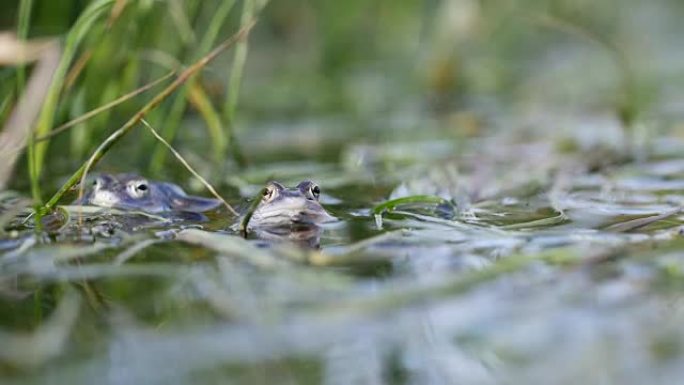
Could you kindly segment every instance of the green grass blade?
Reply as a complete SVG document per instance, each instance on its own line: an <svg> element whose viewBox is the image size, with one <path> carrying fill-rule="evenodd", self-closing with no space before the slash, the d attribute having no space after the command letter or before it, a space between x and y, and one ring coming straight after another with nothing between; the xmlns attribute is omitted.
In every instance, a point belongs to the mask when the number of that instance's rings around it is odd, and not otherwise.
<svg viewBox="0 0 684 385"><path fill-rule="evenodd" d="M11 106L13 105L14 99L14 92L10 89L5 95L0 103L0 122L4 123L11 110Z"/></svg>
<svg viewBox="0 0 684 385"><path fill-rule="evenodd" d="M131 130L147 114L154 109L193 76L221 53L232 46L249 32L257 20L253 20L210 52L185 70L169 85L144 106L120 128L114 132L95 150L91 156L69 179L40 210L41 214L52 210L56 205L65 193L80 183L82 196L84 183L83 180L89 169L93 166L105 155L107 151Z"/></svg>
<svg viewBox="0 0 684 385"><path fill-rule="evenodd" d="M21 0L19 5L17 29L17 35L20 40L26 40L30 25L30 18L33 5L33 0ZM16 71L17 77L17 92L18 98L23 93L26 81L26 73L24 64L19 64ZM29 164L29 171L32 171L34 167L32 160L34 159L34 152L29 150L28 156ZM33 135L29 135L28 143L31 150L33 150L35 144ZM40 196L39 192L32 182L32 190L36 190L33 197L38 197ZM31 178L31 179L33 183L33 178Z"/></svg>
<svg viewBox="0 0 684 385"><path fill-rule="evenodd" d="M226 93L226 101L223 108L223 115L228 138L228 145L235 160L241 167L245 167L247 162L238 143L235 133L235 113L237 109L237 104L240 91L240 86L247 57L248 45L247 38L239 43L235 50L235 54L228 81L228 87ZM268 0L260 2L253 0L245 0L243 4L242 13L240 20L243 26L247 22L267 4Z"/></svg>
<svg viewBox="0 0 684 385"><path fill-rule="evenodd" d="M239 232L244 236L246 236L249 228L249 223L253 214L256 210L266 190L265 186L264 188L260 189L258 193L254 196L251 204L244 216L239 225Z"/></svg>
<svg viewBox="0 0 684 385"><path fill-rule="evenodd" d="M222 26L230 12L235 2L234 0L228 0L222 2L217 9L200 43L198 55L201 55L210 50L214 44Z"/></svg>
<svg viewBox="0 0 684 385"><path fill-rule="evenodd" d="M179 90L165 119L165 123L161 132L161 136L167 139L167 141L172 142L175 136L187 106L187 102L186 98L187 92L187 88ZM164 167L167 152L164 146L160 144L156 144L152 155L152 159L150 165L150 172L154 175L158 175Z"/></svg>
<svg viewBox="0 0 684 385"><path fill-rule="evenodd" d="M412 195L414 196L403 197L391 200L389 200L375 206L372 211L374 215L381 215L382 213L394 210L397 207L401 205L417 203L432 204L447 204L451 203L447 200L438 196L428 195Z"/></svg>
<svg viewBox="0 0 684 385"><path fill-rule="evenodd" d="M233 63L229 77L229 82L227 92L227 96L224 108L224 115L229 127L232 128L239 94L241 80L243 75L244 66L247 58L248 44L246 39L237 43ZM252 19L254 8L254 0L244 0L241 18L241 24L244 25Z"/></svg>
<svg viewBox="0 0 684 385"><path fill-rule="evenodd" d="M222 127L220 116L214 107L209 96L197 80L188 85L188 94L192 103L206 122L213 149L213 154L217 163L221 161L226 148L226 138L225 133Z"/></svg>
<svg viewBox="0 0 684 385"><path fill-rule="evenodd" d="M227 88L227 95L223 111L225 126L228 137L228 143L234 158L239 165L244 167L246 164L246 160L238 143L235 132L235 117L241 82L248 51L248 43L246 38L243 41L239 42L235 52L233 63L229 77L229 82ZM241 18L241 24L244 25L261 9L266 5L267 1L264 1L258 4L255 0L244 0Z"/></svg>
<svg viewBox="0 0 684 385"><path fill-rule="evenodd" d="M75 126L83 124L86 121L123 103L143 93L165 81L171 78L175 73L173 70L165 75L132 91L117 98L99 107L84 113L52 130L48 135L36 138L37 141L46 140L63 132Z"/></svg>
<svg viewBox="0 0 684 385"><path fill-rule="evenodd" d="M21 0L19 5L17 29L17 35L18 39L23 41L27 39L30 26L31 11L33 6L33 0ZM17 78L17 93L22 94L25 86L26 78L25 67L23 64L19 64L16 70Z"/></svg>
<svg viewBox="0 0 684 385"><path fill-rule="evenodd" d="M35 129L35 135L44 136L50 132L59 100L63 84L71 63L81 42L93 25L115 1L113 0L98 0L89 5L77 20L67 35L61 59L49 90ZM40 143L35 143L29 147L29 169L33 198L38 202L42 201L40 192L39 181L46 152L50 141L45 141Z"/></svg>
<svg viewBox="0 0 684 385"><path fill-rule="evenodd" d="M451 202L438 196L428 195L415 195L389 200L377 205L371 210L378 229L382 229L382 213L393 211L397 207L402 205L418 203L429 204L451 204Z"/></svg>
<svg viewBox="0 0 684 385"><path fill-rule="evenodd" d="M194 58L200 57L210 50L213 45L235 2L234 0L228 0L222 2L217 8L201 41ZM186 109L188 97L188 90L191 90L196 81L194 78L189 80L188 87L180 91L171 108L168 116L162 130L162 135L167 141L172 142L175 137L182 116ZM213 140L215 157L219 158L225 150L227 141L230 137L226 138L222 129L220 119L213 106L204 104L204 110L200 109L204 118L210 133L215 139ZM166 157L167 151L163 145L157 144L155 147L150 165L150 171L154 174L158 174L163 167ZM220 138L216 138L218 134Z"/></svg>

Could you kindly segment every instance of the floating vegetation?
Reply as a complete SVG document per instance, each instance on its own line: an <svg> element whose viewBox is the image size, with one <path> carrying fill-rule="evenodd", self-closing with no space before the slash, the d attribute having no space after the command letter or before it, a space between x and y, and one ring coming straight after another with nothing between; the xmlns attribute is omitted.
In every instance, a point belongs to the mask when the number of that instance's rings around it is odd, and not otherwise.
<svg viewBox="0 0 684 385"><path fill-rule="evenodd" d="M678 303L684 287L684 148L680 45L684 7L677 1L606 0L597 4L524 0L509 4L463 0L424 2L351 1L337 2L59 0L23 0L0 7L0 34L0 384L189 384L194 383L381 384L678 383L684 374L684 315ZM115 175L148 175L169 190L162 203L190 195L216 204L196 211L175 201L152 213L143 205L128 209L80 205L88 187L88 174ZM151 184L134 179L102 193L148 198ZM280 196L285 204L269 212L269 198Z"/></svg>
<svg viewBox="0 0 684 385"><path fill-rule="evenodd" d="M423 195L416 195L389 200L377 205L372 210L372 212L376 222L376 226L380 229L382 228L382 213L394 211L397 207L405 205L416 205L423 207L426 205L439 205L450 206L452 203L445 199L437 196Z"/></svg>

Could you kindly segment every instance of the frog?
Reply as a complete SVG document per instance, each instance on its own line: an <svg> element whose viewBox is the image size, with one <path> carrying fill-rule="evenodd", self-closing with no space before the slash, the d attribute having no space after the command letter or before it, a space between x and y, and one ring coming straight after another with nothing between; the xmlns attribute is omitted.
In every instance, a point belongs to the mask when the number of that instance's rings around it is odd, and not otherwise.
<svg viewBox="0 0 684 385"><path fill-rule="evenodd" d="M291 189L276 181L268 182L250 219L248 227L259 238L274 240L279 239L291 239L317 242L321 224L336 220L336 218L328 213L319 201L321 190L317 184L309 180L304 180ZM93 180L91 188L82 199L77 200L76 204L93 205L108 208L139 211L155 214L180 213L197 214L214 209L222 203L220 200L189 195L185 193L181 187L172 183L149 180L136 174L101 174Z"/></svg>
<svg viewBox="0 0 684 385"><path fill-rule="evenodd" d="M268 182L263 189L263 194L249 221L248 228L271 228L288 227L292 229L301 229L334 221L336 218L328 213L319 201L321 190L317 184L309 180L304 180L291 189L276 181Z"/></svg>
<svg viewBox="0 0 684 385"><path fill-rule="evenodd" d="M127 173L125 174L100 174L94 178L90 189L83 197L75 202L77 204L129 210L136 210L153 214L175 212L200 213L212 210L218 207L222 202L217 199L189 195L179 186L170 182L153 181L136 174Z"/></svg>

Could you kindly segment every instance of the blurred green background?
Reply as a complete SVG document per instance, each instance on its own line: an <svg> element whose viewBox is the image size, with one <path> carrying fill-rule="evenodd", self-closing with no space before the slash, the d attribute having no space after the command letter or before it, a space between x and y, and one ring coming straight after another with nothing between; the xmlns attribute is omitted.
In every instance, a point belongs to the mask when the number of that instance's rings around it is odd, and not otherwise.
<svg viewBox="0 0 684 385"><path fill-rule="evenodd" d="M7 0L0 2L0 30L33 39L56 39L66 54L64 72L52 83L55 98L42 106L38 137L169 73L183 71L256 17L257 22L247 39L228 49L145 117L231 203L241 204L271 178L287 184L310 178L321 184L323 205L341 220L325 230L321 251L293 250L287 260L277 247L258 249L287 268L251 266L252 243L225 233L235 218L221 215L203 227L218 231L216 244L187 245L144 228L85 238L78 223L49 239L22 220L0 240L0 289L11 288L2 317L1 341L15 341L17 366L1 363L0 370L29 383L55 382L53 372L88 383L108 375L109 383L148 383L192 383L197 372L218 383L269 383L289 372L289 383L320 383L321 372L332 373L325 383L345 383L345 375L382 373L390 383L450 383L430 380L460 378L466 383L494 384L512 374L524 379L544 377L563 383L645 383L643 379L681 379L684 338L679 307L684 265L681 246L684 127L684 25L682 0L272 0ZM41 173L21 156L8 188L43 202L113 133L172 81L166 82L101 113L33 148ZM177 183L195 194L207 193L140 123L105 155L92 172L133 172ZM37 66L0 66L0 122L4 127ZM425 195L447 197L458 210L442 215L430 199L400 211L373 213L384 201ZM53 313L65 326L64 343L40 345L24 330L42 330ZM112 256L129 253L130 262L113 265ZM74 297L89 300L78 318ZM367 298L379 300L380 308L363 307ZM73 286L86 293L81 296L62 289ZM242 342L254 349L255 357L244 353ZM321 257L321 267L303 263Z"/></svg>
<svg viewBox="0 0 684 385"><path fill-rule="evenodd" d="M678 48L684 4L676 0L642 1L633 0L581 1L535 0L499 1L472 0L394 1L388 0L314 1L287 0L263 4L258 1L247 2L259 20L249 37L243 73L232 74L235 63L232 50L208 66L197 80L203 98L188 92L176 93L151 115L148 121L168 137L194 138L186 132L211 125L211 117L197 108L203 99L219 116L222 131L234 126L237 138L254 136L254 141L278 140L259 134L259 126L276 125L286 132L289 124L315 121L323 133L328 122L342 123L345 133L336 132L335 142L376 141L422 129L438 120L437 134L446 138L480 134L482 129L506 129L506 123L534 111L580 115L600 112L616 115L627 131L638 122L649 122L651 131L682 117L677 87L683 80L684 59ZM54 114L53 127L100 106L173 69L182 68L208 52L209 48L236 31L245 13L244 3L217 1L113 1L88 30L77 52ZM149 97L140 96L51 140L49 175L62 174L76 167L101 140L132 115ZM82 0L34 0L32 4L28 37L64 37L90 2ZM121 167L149 168L152 174L164 173L166 157L148 134L138 129L125 147L133 153ZM17 30L19 1L4 1L0 6L0 30ZM0 90L5 98L15 98L15 69L2 68ZM335 157L334 148L317 142L313 149L297 154ZM227 102L230 84L239 82L233 102ZM206 36L212 25L219 27L213 39ZM248 159L259 158L263 154L245 152ZM198 118L194 124L183 123L183 118ZM220 158L231 159L228 147ZM201 145L203 134L194 137ZM655 114L659 124L650 124Z"/></svg>

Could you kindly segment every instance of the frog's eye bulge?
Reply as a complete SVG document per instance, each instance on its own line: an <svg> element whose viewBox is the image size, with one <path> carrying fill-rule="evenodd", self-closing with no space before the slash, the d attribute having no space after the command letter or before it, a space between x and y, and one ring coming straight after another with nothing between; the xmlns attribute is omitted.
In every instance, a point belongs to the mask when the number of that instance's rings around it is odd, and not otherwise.
<svg viewBox="0 0 684 385"><path fill-rule="evenodd" d="M101 174L96 176L92 179L91 186L94 189L99 189L112 188L112 186L117 184L117 181L109 175L105 174Z"/></svg>
<svg viewBox="0 0 684 385"><path fill-rule="evenodd" d="M272 186L268 186L264 189L263 194L263 198L262 198L264 202L268 202L271 201L276 193L276 191Z"/></svg>
<svg viewBox="0 0 684 385"><path fill-rule="evenodd" d="M318 185L311 181L307 180L301 182L297 185L297 189L309 200L318 200L320 195L320 189Z"/></svg>
<svg viewBox="0 0 684 385"><path fill-rule="evenodd" d="M127 191L130 196L134 198L141 198L149 194L149 183L145 180L137 180L131 181L127 184Z"/></svg>
<svg viewBox="0 0 684 385"><path fill-rule="evenodd" d="M265 188L264 191L262 200L265 204L266 203L273 201L274 199L278 197L279 193L284 190L284 186L283 186L276 182L269 182Z"/></svg>
<svg viewBox="0 0 684 385"><path fill-rule="evenodd" d="M312 184L312 185L310 188L310 192L313 197L317 200L319 199L320 193L320 189L318 185Z"/></svg>

